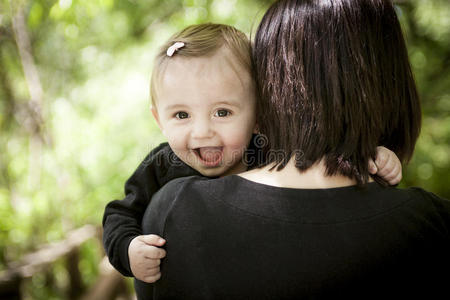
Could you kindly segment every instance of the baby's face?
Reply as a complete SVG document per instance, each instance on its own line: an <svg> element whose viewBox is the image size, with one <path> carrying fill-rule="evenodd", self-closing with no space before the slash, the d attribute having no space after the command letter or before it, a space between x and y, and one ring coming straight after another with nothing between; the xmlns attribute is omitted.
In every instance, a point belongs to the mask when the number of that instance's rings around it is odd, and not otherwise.
<svg viewBox="0 0 450 300"><path fill-rule="evenodd" d="M238 64L228 49L222 47L214 55L209 57L187 58L175 55L171 57L157 90L157 98L156 108L153 112L163 133L167 138L170 146L179 158L205 176L220 176L244 171L246 167L242 162L242 157L255 129L255 100L254 88L250 74Z"/></svg>

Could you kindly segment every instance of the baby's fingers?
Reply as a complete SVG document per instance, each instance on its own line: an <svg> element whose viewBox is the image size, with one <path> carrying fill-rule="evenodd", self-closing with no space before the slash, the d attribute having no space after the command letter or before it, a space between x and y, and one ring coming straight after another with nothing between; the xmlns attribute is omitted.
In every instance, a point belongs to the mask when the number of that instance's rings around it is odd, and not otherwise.
<svg viewBox="0 0 450 300"><path fill-rule="evenodd" d="M140 236L141 240L148 245L156 246L160 246L164 245L165 241L164 239L157 235L153 234L148 234L150 235L144 235Z"/></svg>
<svg viewBox="0 0 450 300"><path fill-rule="evenodd" d="M369 159L369 169L368 169L370 174L376 174L378 170L376 165L372 159Z"/></svg>
<svg viewBox="0 0 450 300"><path fill-rule="evenodd" d="M394 185L399 184L402 178L402 173L400 172L394 179L389 181L390 186L391 185Z"/></svg>
<svg viewBox="0 0 450 300"><path fill-rule="evenodd" d="M160 279L161 275L161 273L159 272L154 275L146 276L143 278L143 281L149 283L153 283Z"/></svg>
<svg viewBox="0 0 450 300"><path fill-rule="evenodd" d="M395 185L399 183L401 181L402 177L402 170L401 165L395 165L395 166L391 171L391 172L383 177L390 185Z"/></svg>
<svg viewBox="0 0 450 300"><path fill-rule="evenodd" d="M144 252L144 257L151 259L161 259L165 257L166 256L166 252L164 249L152 246L147 246Z"/></svg>
<svg viewBox="0 0 450 300"><path fill-rule="evenodd" d="M376 148L377 152L376 155L375 164L377 167L378 171L377 175L382 176L386 175L388 172L385 171L387 170L383 170L388 162L390 157L390 150L384 147L379 146ZM384 172L384 175L380 174L380 170Z"/></svg>
<svg viewBox="0 0 450 300"><path fill-rule="evenodd" d="M146 259L144 263L144 265L148 270L156 268L160 268L159 267L161 263L161 260L159 259Z"/></svg>

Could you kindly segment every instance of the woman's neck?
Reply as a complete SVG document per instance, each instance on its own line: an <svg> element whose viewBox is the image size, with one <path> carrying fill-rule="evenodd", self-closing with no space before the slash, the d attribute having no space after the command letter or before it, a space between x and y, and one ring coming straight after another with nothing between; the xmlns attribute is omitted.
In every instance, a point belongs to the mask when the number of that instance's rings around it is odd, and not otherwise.
<svg viewBox="0 0 450 300"><path fill-rule="evenodd" d="M254 169L240 174L238 175L251 181L273 186L291 188L320 189L342 187L356 185L356 180L351 179L348 177L341 175L326 176L326 169L323 161L318 162L302 173L295 166L294 161L292 158L286 166L286 167L279 171L274 170L270 171L271 165L262 168Z"/></svg>

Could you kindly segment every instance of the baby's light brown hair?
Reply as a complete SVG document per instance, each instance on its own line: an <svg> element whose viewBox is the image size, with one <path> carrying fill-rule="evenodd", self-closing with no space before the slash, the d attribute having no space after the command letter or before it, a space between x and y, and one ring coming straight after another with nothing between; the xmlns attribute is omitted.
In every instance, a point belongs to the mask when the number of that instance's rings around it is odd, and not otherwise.
<svg viewBox="0 0 450 300"><path fill-rule="evenodd" d="M153 107L155 107L157 96L156 88L167 63L172 57L167 55L167 50L177 42L181 42L185 45L177 50L172 56L193 57L211 56L220 48L224 46L228 48L234 56L239 64L252 75L251 46L251 42L244 33L231 26L222 24L205 23L205 24L192 25L173 35L160 49L155 58L153 70L151 78L150 89L151 102Z"/></svg>

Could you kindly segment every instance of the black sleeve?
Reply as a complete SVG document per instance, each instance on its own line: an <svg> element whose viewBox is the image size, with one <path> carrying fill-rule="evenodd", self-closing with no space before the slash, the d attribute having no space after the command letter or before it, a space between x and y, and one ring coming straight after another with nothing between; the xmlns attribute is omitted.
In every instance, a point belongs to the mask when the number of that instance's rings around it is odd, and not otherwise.
<svg viewBox="0 0 450 300"><path fill-rule="evenodd" d="M122 200L116 200L112 201L106 205L102 223L103 225L103 244L107 255L112 265L121 273L126 276L133 276L130 268L128 254L128 248L131 240L137 236L142 234L141 225L143 215L153 195L165 184L171 180L176 178L194 175L199 175L199 173L181 161L173 152L167 143L163 143L149 153L129 179L125 182L125 198Z"/></svg>

